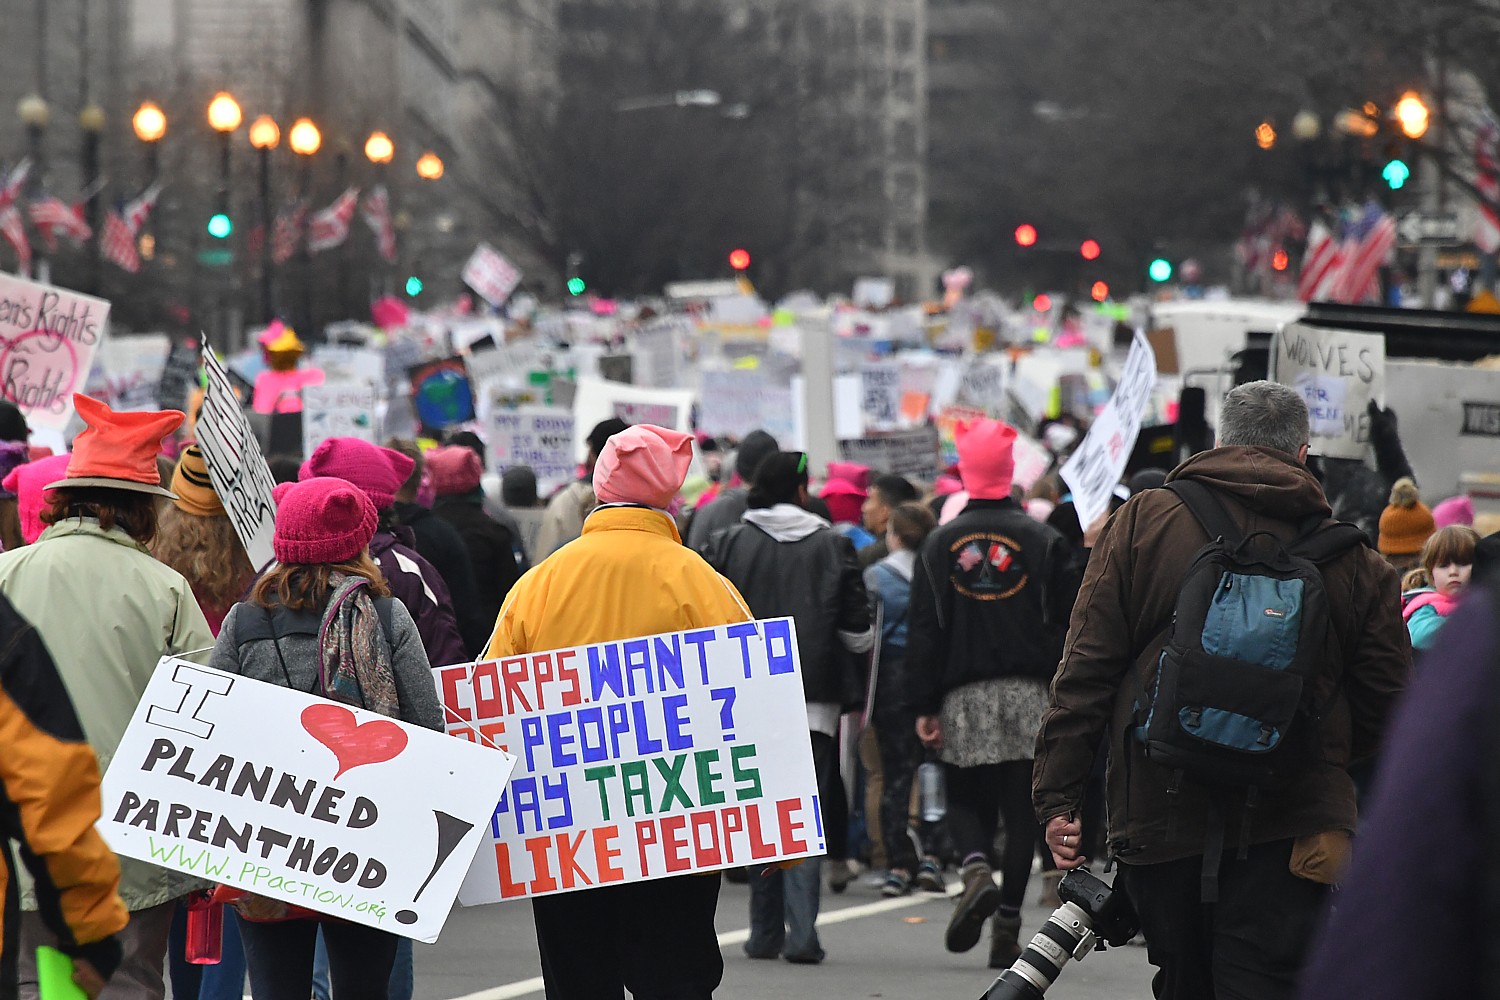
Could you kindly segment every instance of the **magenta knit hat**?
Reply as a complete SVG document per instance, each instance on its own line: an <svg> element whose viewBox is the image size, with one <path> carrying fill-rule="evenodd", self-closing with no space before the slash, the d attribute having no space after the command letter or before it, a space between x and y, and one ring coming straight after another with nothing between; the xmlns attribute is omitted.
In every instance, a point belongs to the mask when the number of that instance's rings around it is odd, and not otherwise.
<svg viewBox="0 0 1500 1000"><path fill-rule="evenodd" d="M1010 496L1014 467L1013 447L1018 434L1015 429L999 420L981 419L971 423L958 425L955 435L959 461L959 468L964 488L972 499L1005 499Z"/></svg>
<svg viewBox="0 0 1500 1000"><path fill-rule="evenodd" d="M411 473L415 461L399 452L352 437L336 437L323 441L299 470L299 479L308 480L319 477L330 477L342 479L363 491L379 511L392 506L396 493Z"/></svg>
<svg viewBox="0 0 1500 1000"><path fill-rule="evenodd" d="M15 467L4 477L3 488L16 495L22 536L28 545L35 542L46 528L40 519L41 512L49 505L46 486L64 474L69 460L69 454L51 456Z"/></svg>
<svg viewBox="0 0 1500 1000"><path fill-rule="evenodd" d="M1432 515L1436 528L1440 530L1451 525L1460 525L1472 527L1474 523L1475 513L1473 502L1468 495L1458 495L1442 501L1432 508Z"/></svg>
<svg viewBox="0 0 1500 1000"><path fill-rule="evenodd" d="M338 563L354 559L368 546L376 531L378 514L370 498L361 490L347 481L331 477L315 477L292 483L279 484L272 492L278 506L273 541L273 552L281 563L305 564Z"/></svg>
<svg viewBox="0 0 1500 1000"><path fill-rule="evenodd" d="M459 445L450 445L432 449L425 453L425 467L431 479L435 495L439 497L469 493L480 486L483 473L483 467L478 455L470 448Z"/></svg>

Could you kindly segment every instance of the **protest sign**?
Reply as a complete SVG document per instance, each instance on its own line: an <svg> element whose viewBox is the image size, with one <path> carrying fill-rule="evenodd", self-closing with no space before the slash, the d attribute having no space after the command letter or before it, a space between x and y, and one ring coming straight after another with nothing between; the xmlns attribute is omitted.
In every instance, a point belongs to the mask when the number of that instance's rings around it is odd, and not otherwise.
<svg viewBox="0 0 1500 1000"><path fill-rule="evenodd" d="M858 278L854 284L852 297L856 306L863 308L881 309L890 305L895 297L895 282L888 278Z"/></svg>
<svg viewBox="0 0 1500 1000"><path fill-rule="evenodd" d="M625 420L628 424L649 423L687 432L692 430L690 422L694 395L690 390L674 389L657 389L614 382L590 376L582 376L578 379L572 404L575 421L575 457L582 458L586 444L583 437L600 421L613 417ZM554 382L554 402L556 397Z"/></svg>
<svg viewBox="0 0 1500 1000"><path fill-rule="evenodd" d="M475 415L472 390L463 358L450 357L419 364L409 370L412 398L419 420L427 427L441 429L472 420Z"/></svg>
<svg viewBox="0 0 1500 1000"><path fill-rule="evenodd" d="M1369 401L1385 402L1385 343L1383 335L1316 327L1293 322L1282 327L1272 339L1270 379L1296 389L1307 402L1311 425L1310 453L1331 458L1363 459L1370 445L1370 430L1367 409Z"/></svg>
<svg viewBox="0 0 1500 1000"><path fill-rule="evenodd" d="M185 409L190 392L198 386L198 375L200 363L200 355L196 340L174 344L164 365L156 394L159 405L164 408Z"/></svg>
<svg viewBox="0 0 1500 1000"><path fill-rule="evenodd" d="M653 322L633 335L631 339L634 379L636 384L658 388L675 388L681 385L680 367L682 350L682 339L691 328L683 321L674 319Z"/></svg>
<svg viewBox="0 0 1500 1000"><path fill-rule="evenodd" d="M252 565L259 572L274 560L272 545L275 509L272 493L275 484L256 438L233 390L228 373L210 349L205 347L202 357L207 384L196 430L215 491L221 500Z"/></svg>
<svg viewBox="0 0 1500 1000"><path fill-rule="evenodd" d="M374 347L351 344L323 344L314 348L311 357L311 363L313 367L323 370L330 381L358 381L379 384L384 380L384 358L380 350Z"/></svg>
<svg viewBox="0 0 1500 1000"><path fill-rule="evenodd" d="M869 363L860 366L861 394L861 408L865 429L875 431L896 429L900 424L901 394L901 367L893 363Z"/></svg>
<svg viewBox="0 0 1500 1000"><path fill-rule="evenodd" d="M1030 490L1042 476L1046 474L1052 465L1053 457L1043 444L1028 436L1018 432L1013 448L1013 482L1026 490Z"/></svg>
<svg viewBox="0 0 1500 1000"><path fill-rule="evenodd" d="M1137 331L1114 392L1080 445L1061 469L1061 476L1071 489L1080 524L1084 530L1109 509L1109 496L1120 479L1140 429L1144 412L1157 378L1154 354L1144 335Z"/></svg>
<svg viewBox="0 0 1500 1000"><path fill-rule="evenodd" d="M981 409L990 415L998 415L1003 405L1006 382L1003 366L984 357L975 357L964 366L956 398L958 403Z"/></svg>
<svg viewBox="0 0 1500 1000"><path fill-rule="evenodd" d="M508 298L520 281L521 273L508 259L486 243L481 242L466 263L462 273L462 280L492 306L498 307Z"/></svg>
<svg viewBox="0 0 1500 1000"><path fill-rule="evenodd" d="M894 474L931 483L941 471L939 430L931 425L907 430L892 432L839 442L840 460L869 466L874 472Z"/></svg>
<svg viewBox="0 0 1500 1000"><path fill-rule="evenodd" d="M118 337L106 337L98 347L94 360L102 378L102 391L111 408L117 411L146 411L160 408L158 392L165 367L172 350L170 338L164 333Z"/></svg>
<svg viewBox="0 0 1500 1000"><path fill-rule="evenodd" d="M490 747L461 743L436 732L286 688L164 656L146 687L103 780L101 831L112 851L349 921L428 942L436 940L516 760Z"/></svg>
<svg viewBox="0 0 1500 1000"><path fill-rule="evenodd" d="M73 413L72 394L84 388L100 341L105 337L110 302L0 272L0 392L23 411L31 427L64 431Z"/></svg>
<svg viewBox="0 0 1500 1000"><path fill-rule="evenodd" d="M714 436L732 436L738 439L757 429L765 430L773 436L783 448L792 448L797 439L792 390L790 386L777 385L762 371L704 371L701 377L700 407L698 429Z"/></svg>
<svg viewBox="0 0 1500 1000"><path fill-rule="evenodd" d="M610 642L433 670L453 737L491 740L520 759L459 895L465 905L541 896L608 885L821 855L828 840L821 826L794 624L786 617Z"/></svg>
<svg viewBox="0 0 1500 1000"><path fill-rule="evenodd" d="M525 406L514 409L495 409L487 418L489 452L494 471L501 474L513 466L529 466L536 475L539 495L546 496L575 479L577 466L573 456L574 416L568 409L534 406Z"/></svg>
<svg viewBox="0 0 1500 1000"><path fill-rule="evenodd" d="M318 385L309 385L303 389L302 442L304 456L310 456L320 443L332 437L351 437L374 443L377 437L376 410L378 400L376 387L372 383L355 381L327 381Z"/></svg>

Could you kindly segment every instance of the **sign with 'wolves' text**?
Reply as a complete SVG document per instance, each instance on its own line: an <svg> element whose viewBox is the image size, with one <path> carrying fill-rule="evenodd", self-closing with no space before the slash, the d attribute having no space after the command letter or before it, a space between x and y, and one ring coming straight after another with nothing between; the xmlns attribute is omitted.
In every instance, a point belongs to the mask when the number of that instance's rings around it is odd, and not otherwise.
<svg viewBox="0 0 1500 1000"><path fill-rule="evenodd" d="M335 917L428 942L436 940L515 760L491 748L459 743L439 733L291 689L204 667L179 658L163 657L145 691L103 780L100 831L114 852Z"/></svg>
<svg viewBox="0 0 1500 1000"><path fill-rule="evenodd" d="M1298 390L1308 405L1311 431L1309 453L1326 457L1362 459L1370 448L1369 401L1385 402L1385 340L1383 335L1309 326L1295 322L1282 327L1273 338L1270 354L1270 379Z"/></svg>
<svg viewBox="0 0 1500 1000"><path fill-rule="evenodd" d="M65 429L73 413L72 393L82 390L90 374L94 355L105 334L110 302L0 272L0 393L23 411L31 428Z"/></svg>
<svg viewBox="0 0 1500 1000"><path fill-rule="evenodd" d="M213 486L224 507L253 567L259 572L274 560L273 544L275 504L272 492L275 484L256 438L233 390L229 375L210 348L204 347L203 359L206 382L205 395L196 427L198 442L203 452Z"/></svg>
<svg viewBox="0 0 1500 1000"><path fill-rule="evenodd" d="M1109 509L1109 497L1120 479L1140 431L1145 409L1157 380L1157 373L1154 352L1143 333L1137 331L1115 390L1082 442L1059 472L1072 491L1077 515L1084 531Z"/></svg>
<svg viewBox="0 0 1500 1000"><path fill-rule="evenodd" d="M493 742L519 758L513 780L501 799L459 897L466 906L825 854L828 836L822 829L793 621L786 618L719 626L434 669L452 736Z"/></svg>

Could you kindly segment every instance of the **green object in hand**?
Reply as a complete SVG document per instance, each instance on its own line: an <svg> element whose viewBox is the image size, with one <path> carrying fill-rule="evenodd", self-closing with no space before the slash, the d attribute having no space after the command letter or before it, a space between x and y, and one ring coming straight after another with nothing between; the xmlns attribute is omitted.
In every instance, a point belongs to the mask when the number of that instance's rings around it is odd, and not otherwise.
<svg viewBox="0 0 1500 1000"><path fill-rule="evenodd" d="M57 949L47 946L39 946L37 950L37 965L40 1000L88 1000L85 991L74 982L75 965L71 957Z"/></svg>

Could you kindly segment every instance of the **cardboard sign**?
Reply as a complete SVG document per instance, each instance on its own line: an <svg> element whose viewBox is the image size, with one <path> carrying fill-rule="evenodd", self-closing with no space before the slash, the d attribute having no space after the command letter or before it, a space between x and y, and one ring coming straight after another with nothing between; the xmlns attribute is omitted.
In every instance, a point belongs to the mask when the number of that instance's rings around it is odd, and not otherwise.
<svg viewBox="0 0 1500 1000"><path fill-rule="evenodd" d="M100 831L114 852L353 922L428 942L435 941L516 760L490 747L462 744L433 731L289 689L164 656L153 675L103 779Z"/></svg>
<svg viewBox="0 0 1500 1000"><path fill-rule="evenodd" d="M941 471L941 448L939 430L932 425L918 428L839 442L840 460L869 466L874 472L895 474L914 480L932 483Z"/></svg>
<svg viewBox="0 0 1500 1000"><path fill-rule="evenodd" d="M499 803L459 897L465 906L826 854L826 836L821 826L793 620L784 618L603 643L433 671L455 737L476 741L489 739L519 758L513 780Z"/></svg>
<svg viewBox="0 0 1500 1000"><path fill-rule="evenodd" d="M1307 403L1311 425L1310 453L1327 457L1363 459L1370 445L1370 431L1367 407L1371 399L1383 404L1385 397L1385 343L1383 335L1315 327L1292 322L1279 329L1271 345L1270 376L1273 381L1298 389Z"/></svg>
<svg viewBox="0 0 1500 1000"><path fill-rule="evenodd" d="M730 435L740 439L753 430L762 429L771 434L783 448L791 448L797 438L794 414L793 392L790 386L776 385L763 371L704 371L702 375L698 429L714 436Z"/></svg>
<svg viewBox="0 0 1500 1000"><path fill-rule="evenodd" d="M160 408L158 392L172 347L170 339L165 333L105 338L97 349L95 363L102 376L102 391L111 408L117 411L148 411ZM173 408L183 405L178 401Z"/></svg>
<svg viewBox="0 0 1500 1000"><path fill-rule="evenodd" d="M874 363L861 366L860 371L861 395L861 408L865 429L875 431L897 429L900 425L901 387L901 368L894 363Z"/></svg>
<svg viewBox="0 0 1500 1000"><path fill-rule="evenodd" d="M376 411L378 396L375 386L367 382L349 381L327 381L319 385L309 385L303 389L302 447L304 456L310 456L320 443L332 437L352 437L373 443L377 442Z"/></svg>
<svg viewBox="0 0 1500 1000"><path fill-rule="evenodd" d="M529 466L536 475L539 495L544 497L575 479L577 466L573 458L574 416L568 409L535 406L527 406L514 409L500 409L492 412L487 420L489 452L495 472L501 474L513 466Z"/></svg>
<svg viewBox="0 0 1500 1000"><path fill-rule="evenodd" d="M498 307L505 302L520 282L521 272L505 257L486 243L481 242L466 263L462 273L462 280L492 306Z"/></svg>
<svg viewBox="0 0 1500 1000"><path fill-rule="evenodd" d="M253 567L259 572L274 561L272 542L275 508L272 492L275 484L256 438L233 390L228 373L210 349L205 348L202 355L207 384L196 430L215 491L220 498Z"/></svg>
<svg viewBox="0 0 1500 1000"><path fill-rule="evenodd" d="M657 388L674 388L682 384L680 369L682 350L682 339L691 328L685 321L655 321L632 336L631 345L633 361L634 383Z"/></svg>
<svg viewBox="0 0 1500 1000"><path fill-rule="evenodd" d="M85 387L98 346L106 333L110 302L0 272L0 393L21 408L31 428L47 428L62 432L73 415L72 393Z"/></svg>
<svg viewBox="0 0 1500 1000"><path fill-rule="evenodd" d="M1117 484L1129 459L1157 378L1154 354L1144 335L1137 331L1115 391L1081 443L1059 472L1072 491L1077 514L1084 531L1108 509L1110 495Z"/></svg>

